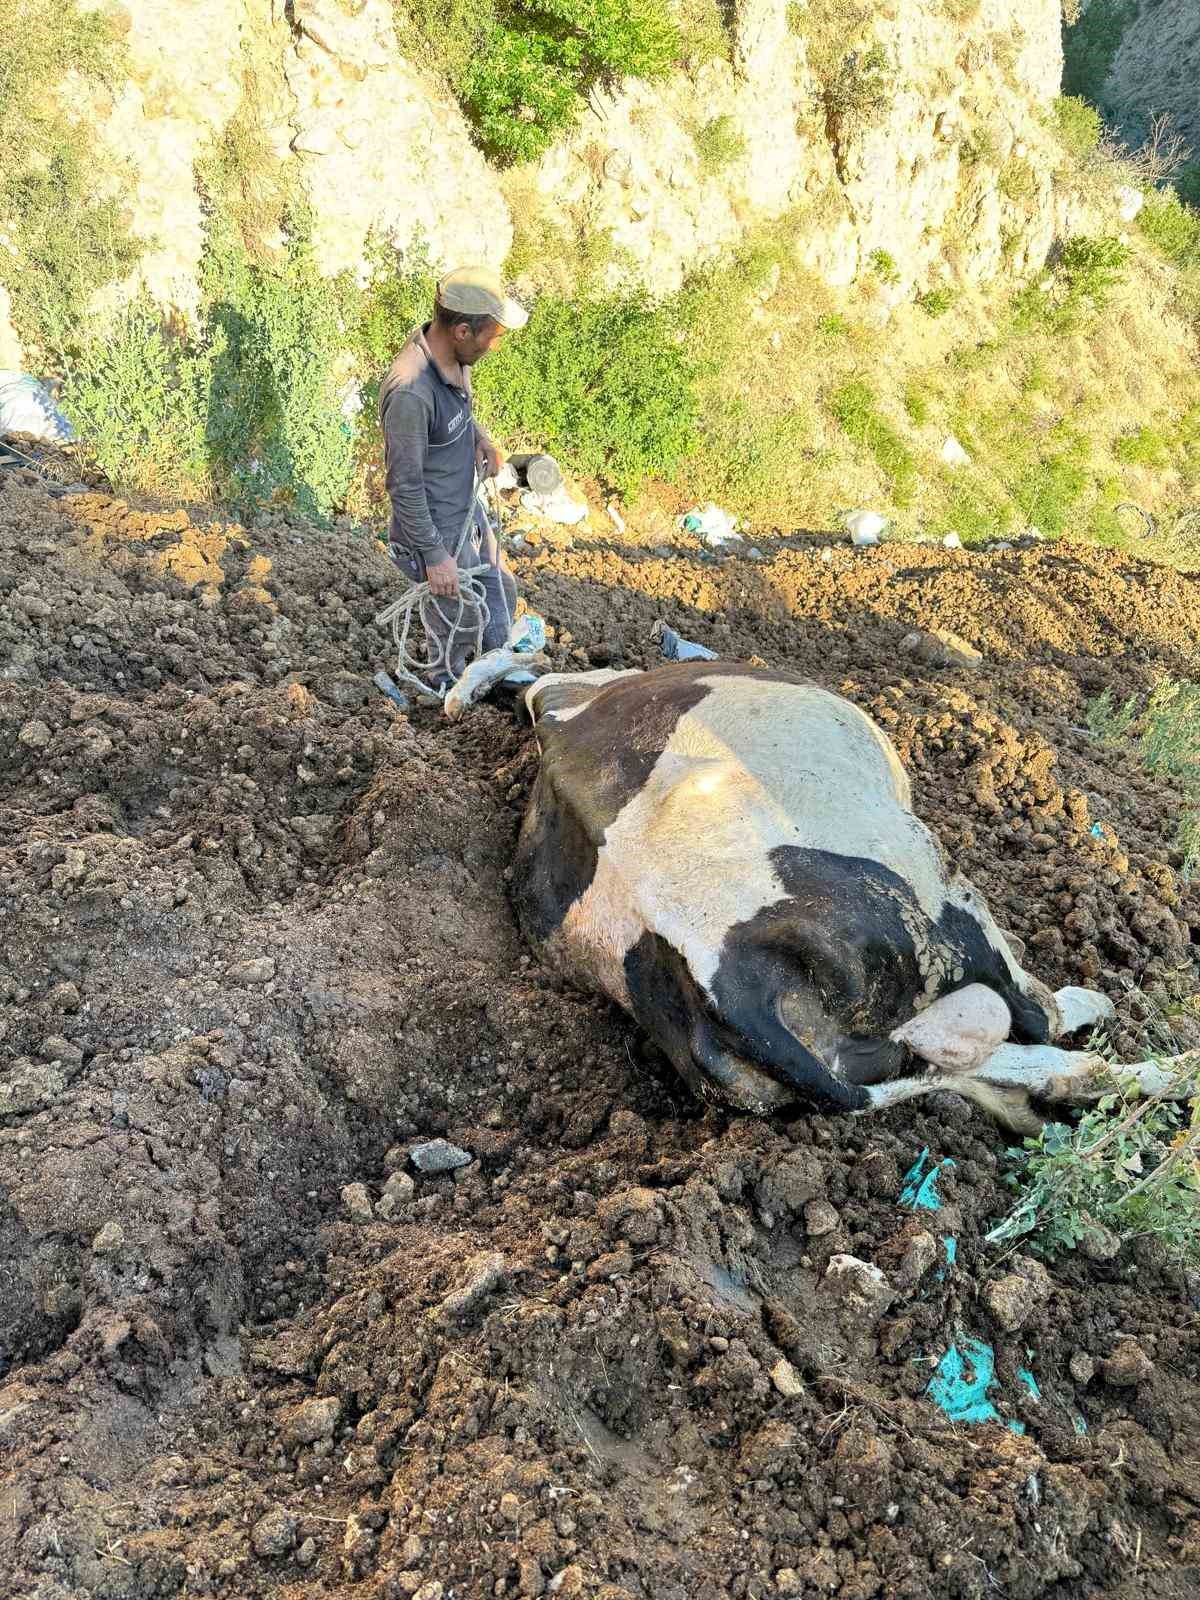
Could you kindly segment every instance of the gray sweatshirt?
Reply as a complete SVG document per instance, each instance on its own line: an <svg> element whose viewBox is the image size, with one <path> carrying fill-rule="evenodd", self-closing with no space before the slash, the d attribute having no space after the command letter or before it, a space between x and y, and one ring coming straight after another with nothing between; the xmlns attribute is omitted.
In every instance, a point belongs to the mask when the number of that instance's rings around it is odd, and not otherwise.
<svg viewBox="0 0 1200 1600"><path fill-rule="evenodd" d="M446 559L455 546L474 503L476 447L485 436L474 420L469 373L464 369L464 389L447 382L430 351L423 327L412 334L394 361L380 388L380 412L384 438L386 484L391 506L389 540L393 545L420 555L428 565Z"/></svg>

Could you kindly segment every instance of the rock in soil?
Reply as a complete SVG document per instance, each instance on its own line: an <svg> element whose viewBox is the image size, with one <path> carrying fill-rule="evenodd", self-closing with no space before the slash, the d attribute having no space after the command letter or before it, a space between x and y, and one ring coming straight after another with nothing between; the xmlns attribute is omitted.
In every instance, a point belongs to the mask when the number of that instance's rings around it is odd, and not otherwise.
<svg viewBox="0 0 1200 1600"><path fill-rule="evenodd" d="M925 1600L1175 1600L1200 1589L1195 1523L1200 1432L1196 1310L1185 1278L1160 1253L1137 1251L1137 1276L1078 1252L1037 1284L1010 1259L1011 1309L979 1304L997 1264L981 1237L1010 1206L1005 1134L956 1096L913 1102L871 1119L800 1113L761 1122L697 1103L623 1016L532 961L517 932L505 879L537 762L530 731L503 709L482 705L453 726L422 706L405 713L370 687L391 646L372 623L399 583L377 540L347 526L319 533L279 506L250 528L90 492L58 498L6 474L0 490L0 1594L45 1596L474 1600L578 1592L598 1600ZM1200 677L1195 580L1113 552L1050 542L993 556L923 546L812 550L761 543L768 560L709 563L680 545L662 562L648 511L511 556L525 597L552 627L551 662L651 666L655 618L735 659L761 658L850 697L887 731L912 779L915 808L1049 985L1096 985L1118 1002L1115 1044L1130 1058L1150 1053L1129 988L1171 1014L1196 986L1200 891L1180 875L1178 787L1079 731L1094 696L1143 694L1164 675ZM993 1342L1000 1423L950 1426L925 1391L937 1361L966 1334ZM880 1265L904 1295L875 1319L824 1287L834 1255ZM898 1180L923 1151L952 1163L940 1213L901 1211ZM912 629L970 640L987 670L934 665L898 648ZM956 1265L941 1274L913 1233L957 1240ZM439 1170L409 1157L428 1145L457 1152Z"/></svg>

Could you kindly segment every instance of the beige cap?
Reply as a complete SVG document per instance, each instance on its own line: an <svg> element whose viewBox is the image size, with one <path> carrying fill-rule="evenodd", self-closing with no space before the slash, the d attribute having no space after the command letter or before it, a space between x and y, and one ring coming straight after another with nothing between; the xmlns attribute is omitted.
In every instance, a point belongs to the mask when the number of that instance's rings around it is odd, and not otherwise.
<svg viewBox="0 0 1200 1600"><path fill-rule="evenodd" d="M438 303L447 309L469 315L488 315L505 329L519 329L528 322L528 313L514 300L505 293L499 276L483 267L465 267L454 270L443 278L437 288Z"/></svg>

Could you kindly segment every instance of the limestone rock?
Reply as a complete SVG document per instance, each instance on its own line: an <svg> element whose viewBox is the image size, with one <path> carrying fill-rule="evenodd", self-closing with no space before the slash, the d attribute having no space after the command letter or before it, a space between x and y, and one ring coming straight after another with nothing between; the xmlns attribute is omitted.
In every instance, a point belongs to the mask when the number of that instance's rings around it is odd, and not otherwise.
<svg viewBox="0 0 1200 1600"><path fill-rule="evenodd" d="M302 1403L286 1415L281 1432L283 1443L288 1446L309 1445L332 1436L340 1415L341 1403L336 1397L313 1398Z"/></svg>
<svg viewBox="0 0 1200 1600"><path fill-rule="evenodd" d="M876 1322L889 1307L894 1297L894 1292L886 1276L879 1267L847 1254L837 1254L830 1258L822 1287L837 1297L854 1316L866 1322Z"/></svg>
<svg viewBox="0 0 1200 1600"><path fill-rule="evenodd" d="M365 1184L355 1183L345 1186L341 1191L341 1198L352 1221L360 1223L370 1222L373 1217L373 1209Z"/></svg>
<svg viewBox="0 0 1200 1600"><path fill-rule="evenodd" d="M262 1557L271 1557L285 1554L293 1548L296 1541L299 1519L294 1514L283 1509L277 1509L266 1514L253 1526L251 1541L255 1553Z"/></svg>

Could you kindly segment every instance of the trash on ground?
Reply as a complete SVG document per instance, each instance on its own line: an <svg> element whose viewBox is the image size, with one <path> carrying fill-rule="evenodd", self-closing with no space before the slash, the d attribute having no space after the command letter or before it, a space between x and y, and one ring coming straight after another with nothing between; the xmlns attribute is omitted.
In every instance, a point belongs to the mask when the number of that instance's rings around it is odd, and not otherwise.
<svg viewBox="0 0 1200 1600"><path fill-rule="evenodd" d="M863 509L858 509L844 514L843 520L853 544L859 547L876 546L889 525L887 519L878 513Z"/></svg>
<svg viewBox="0 0 1200 1600"><path fill-rule="evenodd" d="M626 524L622 514L618 508L610 502L606 507L607 513L620 533L626 532Z"/></svg>
<svg viewBox="0 0 1200 1600"><path fill-rule="evenodd" d="M831 547L826 546L822 549L820 558L823 563L831 563L833 558L833 552Z"/></svg>
<svg viewBox="0 0 1200 1600"><path fill-rule="evenodd" d="M979 1423L1000 1420L999 1413L988 1397L988 1391L995 1382L995 1359L993 1347L976 1339L963 1339L961 1350L953 1343L942 1358L927 1390L930 1397L954 1422Z"/></svg>
<svg viewBox="0 0 1200 1600"><path fill-rule="evenodd" d="M955 1267L957 1258L957 1239L953 1236L944 1236L942 1240L945 1254L945 1263L936 1273L934 1278L938 1281L944 1281L948 1274Z"/></svg>
<svg viewBox="0 0 1200 1600"><path fill-rule="evenodd" d="M373 680L376 686L401 710L407 710L409 705L408 697L403 694L389 674L381 670L374 675Z"/></svg>
<svg viewBox="0 0 1200 1600"><path fill-rule="evenodd" d="M586 518L588 508L585 502L576 501L563 485L549 494L541 494L531 489L523 492L520 502L523 508L531 513L561 524L574 525Z"/></svg>
<svg viewBox="0 0 1200 1600"><path fill-rule="evenodd" d="M544 620L540 615L530 612L526 612L514 621L510 629L508 645L517 653L536 653L544 650L546 643L546 626Z"/></svg>
<svg viewBox="0 0 1200 1600"><path fill-rule="evenodd" d="M510 460L506 461L500 469L493 480L496 488L502 491L513 490L520 486L520 481L517 473Z"/></svg>
<svg viewBox="0 0 1200 1600"><path fill-rule="evenodd" d="M738 519L728 512L710 502L706 506L694 508L681 518L680 525L684 531L700 536L710 547L718 547L726 542L741 541L741 536L737 531Z"/></svg>
<svg viewBox="0 0 1200 1600"><path fill-rule="evenodd" d="M554 458L544 453L513 454L509 459L507 465L511 466L520 487L527 487L536 494L550 496L563 486L564 480L562 470Z"/></svg>
<svg viewBox="0 0 1200 1600"><path fill-rule="evenodd" d="M662 621L658 620L653 624L650 635L651 640L658 643L663 658L672 661L705 660L718 660L716 652L684 638Z"/></svg>
<svg viewBox="0 0 1200 1600"><path fill-rule="evenodd" d="M929 1171L925 1173L925 1164L929 1156L929 1149L925 1146L914 1164L904 1176L904 1184L900 1197L900 1203L913 1209L940 1210L943 1202L937 1190L937 1185L940 1175L953 1169L956 1164L951 1158L945 1158L933 1164Z"/></svg>
<svg viewBox="0 0 1200 1600"><path fill-rule="evenodd" d="M955 532L951 532L944 537L942 541L943 546L948 549L962 549L962 542L960 536Z"/></svg>
<svg viewBox="0 0 1200 1600"><path fill-rule="evenodd" d="M941 458L948 466L965 466L970 464L972 458L962 445L952 434L945 439L941 449Z"/></svg>
<svg viewBox="0 0 1200 1600"><path fill-rule="evenodd" d="M1104 835L1102 824L1096 821L1089 831L1092 837L1102 838Z"/></svg>
<svg viewBox="0 0 1200 1600"><path fill-rule="evenodd" d="M1041 1391L1034 1374L1028 1368L1018 1368L1016 1376L1028 1389L1034 1401L1041 1401Z"/></svg>
<svg viewBox="0 0 1200 1600"><path fill-rule="evenodd" d="M42 443L52 444L72 442L77 437L71 423L55 404L47 388L33 377L12 369L0 369L0 436L15 434L28 436Z"/></svg>

